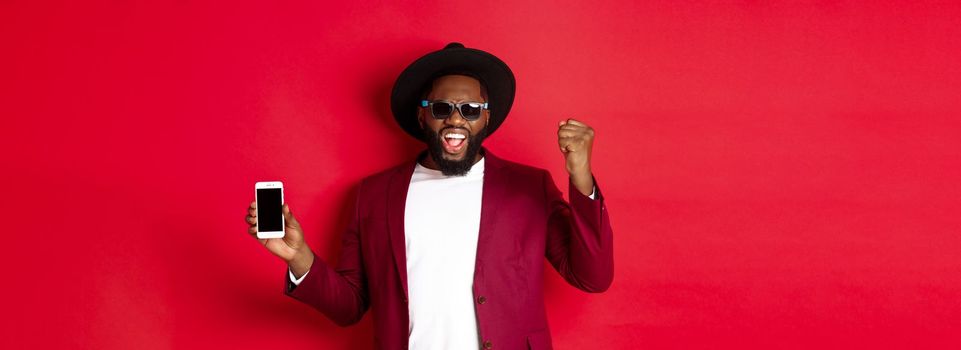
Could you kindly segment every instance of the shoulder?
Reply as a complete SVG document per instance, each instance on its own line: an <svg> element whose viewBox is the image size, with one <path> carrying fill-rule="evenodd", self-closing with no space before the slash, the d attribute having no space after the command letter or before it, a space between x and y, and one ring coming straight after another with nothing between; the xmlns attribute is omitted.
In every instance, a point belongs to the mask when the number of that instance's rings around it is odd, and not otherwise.
<svg viewBox="0 0 961 350"><path fill-rule="evenodd" d="M545 169L505 159L488 152L487 157L486 169L490 172L496 172L509 178L511 183L518 184L525 184L540 183L546 180L550 180L550 173Z"/></svg>
<svg viewBox="0 0 961 350"><path fill-rule="evenodd" d="M360 183L360 187L375 190L385 190L397 176L407 175L409 177L412 173L415 164L413 159L389 167L367 176L362 179Z"/></svg>
<svg viewBox="0 0 961 350"><path fill-rule="evenodd" d="M369 175L361 179L359 183L354 187L353 192L354 201L358 211L362 213L363 217L368 215L372 212L379 212L386 213L385 209L391 197L397 198L398 191L406 190L414 165L413 161L398 164Z"/></svg>
<svg viewBox="0 0 961 350"><path fill-rule="evenodd" d="M501 158L496 158L495 162L499 163L498 170L511 174L512 176L531 177L542 177L549 172L542 168L537 167ZM491 160L494 160L493 156Z"/></svg>

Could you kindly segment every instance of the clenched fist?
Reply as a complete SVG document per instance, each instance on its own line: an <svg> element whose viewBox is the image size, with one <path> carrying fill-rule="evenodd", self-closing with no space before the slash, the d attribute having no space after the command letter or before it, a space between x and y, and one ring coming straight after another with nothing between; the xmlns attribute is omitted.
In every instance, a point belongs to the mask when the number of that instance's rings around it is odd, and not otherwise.
<svg viewBox="0 0 961 350"><path fill-rule="evenodd" d="M590 163L594 136L594 130L588 125L573 119L568 119L559 123L558 132L558 146L565 157L566 165L566 169L571 177L571 181L579 191L585 195L590 195L593 191L594 186Z"/></svg>

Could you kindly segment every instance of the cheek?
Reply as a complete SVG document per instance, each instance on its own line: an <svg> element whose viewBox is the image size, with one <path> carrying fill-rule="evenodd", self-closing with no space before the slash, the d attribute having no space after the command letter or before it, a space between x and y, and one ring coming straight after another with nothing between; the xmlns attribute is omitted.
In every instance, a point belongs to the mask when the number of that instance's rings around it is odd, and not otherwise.
<svg viewBox="0 0 961 350"><path fill-rule="evenodd" d="M488 114L473 124L474 130L480 130L486 128L489 124L490 120L489 119L489 114Z"/></svg>
<svg viewBox="0 0 961 350"><path fill-rule="evenodd" d="M431 118L427 119L422 119L421 121L421 125L422 129L429 130L435 132L435 133L439 131L443 126L443 121L438 121Z"/></svg>

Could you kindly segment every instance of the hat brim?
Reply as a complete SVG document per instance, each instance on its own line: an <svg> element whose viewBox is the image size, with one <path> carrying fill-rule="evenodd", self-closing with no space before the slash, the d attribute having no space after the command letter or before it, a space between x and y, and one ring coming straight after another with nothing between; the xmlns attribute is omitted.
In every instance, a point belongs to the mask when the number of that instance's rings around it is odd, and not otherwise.
<svg viewBox="0 0 961 350"><path fill-rule="evenodd" d="M430 53L416 60L403 71L396 80L391 93L391 109L395 119L404 131L421 141L426 140L416 117L420 103L422 91L437 78L444 75L468 73L481 81L487 89L490 118L486 127L488 135L492 134L504 121L511 108L515 93L515 78L509 67L500 59L484 51L465 47L448 45L447 48Z"/></svg>

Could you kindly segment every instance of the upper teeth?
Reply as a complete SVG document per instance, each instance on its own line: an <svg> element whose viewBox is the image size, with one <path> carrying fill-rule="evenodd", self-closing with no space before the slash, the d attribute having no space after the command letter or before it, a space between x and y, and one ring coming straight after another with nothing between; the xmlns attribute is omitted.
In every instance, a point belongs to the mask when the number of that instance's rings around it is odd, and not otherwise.
<svg viewBox="0 0 961 350"><path fill-rule="evenodd" d="M465 135L450 133L452 134L448 134L444 136L447 138L464 139L467 137Z"/></svg>

